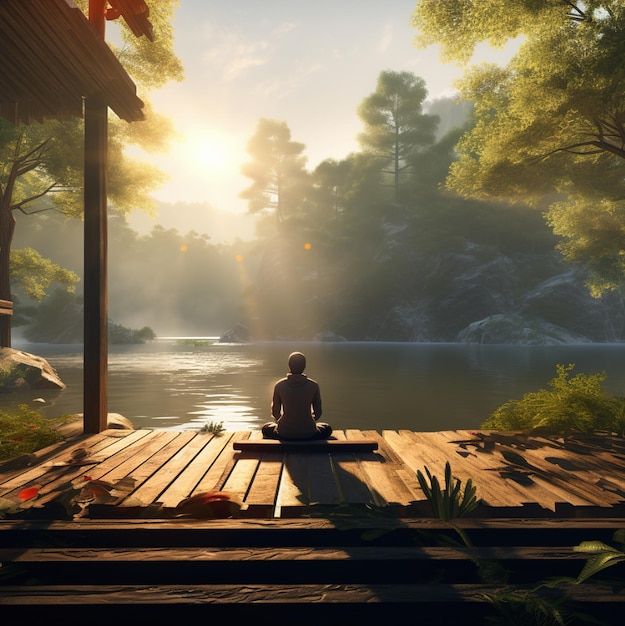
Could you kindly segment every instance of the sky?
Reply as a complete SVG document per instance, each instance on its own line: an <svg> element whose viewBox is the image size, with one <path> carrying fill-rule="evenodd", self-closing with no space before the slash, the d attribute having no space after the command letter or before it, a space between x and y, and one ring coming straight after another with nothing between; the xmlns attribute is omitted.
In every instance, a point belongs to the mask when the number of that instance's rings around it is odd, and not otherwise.
<svg viewBox="0 0 625 626"><path fill-rule="evenodd" d="M240 166L249 159L245 148L261 117L287 122L293 141L304 143L309 171L328 158L341 159L360 148L356 138L362 127L356 108L375 89L378 76L382 70L409 71L424 79L430 101L453 94L453 81L462 75L463 69L439 62L437 48L419 50L413 43L418 31L409 23L417 0L229 0L181 0L174 19L174 47L185 68L185 81L171 83L149 96L158 111L172 118L178 137L167 155L140 155L167 172L171 179L153 195L159 203L167 203L155 221L171 228L187 220L198 233L210 230L210 218L201 208L205 205L238 216L246 214L248 204L237 195L252 182L240 174ZM147 225L145 216L131 215L136 227ZM497 61L497 55L490 50L482 58ZM194 205L185 207L172 208L175 203Z"/></svg>

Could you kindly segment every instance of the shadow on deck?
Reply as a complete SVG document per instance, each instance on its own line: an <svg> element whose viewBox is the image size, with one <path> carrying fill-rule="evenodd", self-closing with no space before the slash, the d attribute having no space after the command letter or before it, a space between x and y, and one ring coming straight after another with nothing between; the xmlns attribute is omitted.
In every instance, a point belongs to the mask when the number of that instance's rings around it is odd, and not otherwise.
<svg viewBox="0 0 625 626"><path fill-rule="evenodd" d="M612 545L614 532L624 528L625 450L622 438L611 436L546 438L519 433L450 432L438 433L351 431L336 434L340 440L375 441L375 448L349 451L337 444L337 450L237 450L236 441L254 441L255 432L227 433L220 438L198 432L113 431L82 437L41 452L22 467L0 467L0 496L14 500L22 490L37 488L36 496L22 503L22 510L0 521L0 605L18 607L22 618L65 619L77 611L92 624L108 624L118 617L162 621L192 618L216 619L295 620L300 624L372 624L389 618L389 610L416 616L435 615L438 623L482 624L504 607L518 616L531 597L553 607L564 600L563 610L580 611L610 624L623 608L623 562L605 572L622 583L603 580L574 584L587 556L574 549L582 541L599 540ZM451 524L432 519L414 473L425 466L440 476L448 459L456 478L474 481L483 504L470 516ZM231 492L245 505L236 519L201 519L179 516L178 503L193 494L214 490ZM87 491L76 515L70 502L95 480L103 489ZM551 577L570 580L531 591ZM505 603L494 602L506 591Z"/></svg>

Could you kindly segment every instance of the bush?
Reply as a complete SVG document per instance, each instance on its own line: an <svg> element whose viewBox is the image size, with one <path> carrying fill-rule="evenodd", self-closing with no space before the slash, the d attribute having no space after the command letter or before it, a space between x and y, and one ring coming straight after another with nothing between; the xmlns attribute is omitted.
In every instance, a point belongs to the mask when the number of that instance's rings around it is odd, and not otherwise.
<svg viewBox="0 0 625 626"><path fill-rule="evenodd" d="M41 414L26 405L19 405L17 414L11 414L0 410L0 463L20 455L37 451L61 440L62 436L55 426L66 421L67 417L61 417L53 419L44 418Z"/></svg>
<svg viewBox="0 0 625 626"><path fill-rule="evenodd" d="M548 383L552 390L545 389L527 393L519 400L511 400L496 409L480 427L486 430L521 430L540 429L553 432L574 431L588 432L595 431L605 431L621 433L625 430L625 398L610 396L602 386L606 376L604 372L590 375L580 374L569 379L569 375L574 368L574 364L565 365L556 365L557 376Z"/></svg>

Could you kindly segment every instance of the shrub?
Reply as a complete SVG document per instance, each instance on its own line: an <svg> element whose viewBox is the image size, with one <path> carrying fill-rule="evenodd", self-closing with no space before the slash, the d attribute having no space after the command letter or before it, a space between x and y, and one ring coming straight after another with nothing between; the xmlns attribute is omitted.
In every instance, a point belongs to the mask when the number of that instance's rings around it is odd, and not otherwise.
<svg viewBox="0 0 625 626"><path fill-rule="evenodd" d="M551 388L527 393L520 399L510 400L495 410L480 427L486 430L523 430L540 429L553 432L576 431L586 432L597 431L605 431L621 433L625 430L625 398L610 396L602 386L606 376L604 372L589 375L580 373L571 378L569 376L574 368L574 363L567 366L560 364L556 366L557 376L548 383Z"/></svg>
<svg viewBox="0 0 625 626"><path fill-rule="evenodd" d="M35 410L25 405L19 405L17 414L11 414L0 410L0 463L20 455L37 451L62 439L62 435L54 427L68 418L64 417L52 419L45 418Z"/></svg>

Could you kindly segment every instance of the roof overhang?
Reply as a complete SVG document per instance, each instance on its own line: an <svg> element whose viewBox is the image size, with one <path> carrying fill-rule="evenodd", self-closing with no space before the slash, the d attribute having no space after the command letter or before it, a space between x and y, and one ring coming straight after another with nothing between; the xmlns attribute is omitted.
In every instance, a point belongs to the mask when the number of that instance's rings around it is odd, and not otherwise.
<svg viewBox="0 0 625 626"><path fill-rule="evenodd" d="M102 98L118 117L129 122L144 119L142 100L137 97L135 85L111 50L84 14L69 0L0 0L0 116L15 124L72 116L82 117L84 98L96 96ZM138 15L137 19L142 20L144 16Z"/></svg>

